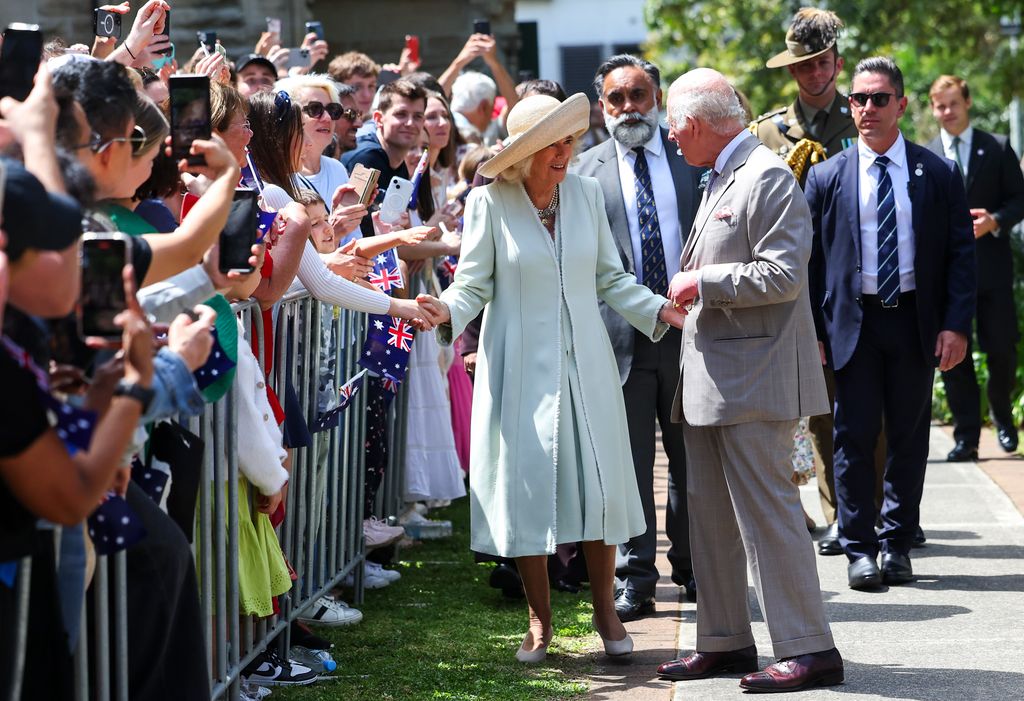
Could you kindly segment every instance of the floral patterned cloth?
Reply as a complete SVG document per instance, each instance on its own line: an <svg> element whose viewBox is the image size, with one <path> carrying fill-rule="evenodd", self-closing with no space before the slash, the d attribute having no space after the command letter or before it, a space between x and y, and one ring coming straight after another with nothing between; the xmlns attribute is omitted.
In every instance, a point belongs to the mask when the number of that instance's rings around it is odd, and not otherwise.
<svg viewBox="0 0 1024 701"><path fill-rule="evenodd" d="M792 481L798 485L806 484L815 473L815 465L813 449L808 426L809 421L806 417L799 420L794 436L794 445L792 453L793 472Z"/></svg>

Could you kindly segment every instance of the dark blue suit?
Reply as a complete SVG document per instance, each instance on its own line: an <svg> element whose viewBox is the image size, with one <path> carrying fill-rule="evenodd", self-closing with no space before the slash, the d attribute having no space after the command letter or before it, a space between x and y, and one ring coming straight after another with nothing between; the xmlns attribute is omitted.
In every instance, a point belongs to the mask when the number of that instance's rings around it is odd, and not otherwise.
<svg viewBox="0 0 1024 701"><path fill-rule="evenodd" d="M975 307L974 238L963 183L955 164L907 141L908 195L912 206L915 290L901 295L898 307L889 310L878 305L877 298L862 295L858 151L856 145L810 170L805 189L814 225L814 243L810 265L810 289L816 329L836 378L835 427L835 472L840 540L850 560L877 556L879 550L907 554L918 522L928 448L932 380L936 364L935 345L940 330L951 330L969 336ZM875 536L874 473L873 454L883 415L888 446L883 492L882 531Z"/></svg>

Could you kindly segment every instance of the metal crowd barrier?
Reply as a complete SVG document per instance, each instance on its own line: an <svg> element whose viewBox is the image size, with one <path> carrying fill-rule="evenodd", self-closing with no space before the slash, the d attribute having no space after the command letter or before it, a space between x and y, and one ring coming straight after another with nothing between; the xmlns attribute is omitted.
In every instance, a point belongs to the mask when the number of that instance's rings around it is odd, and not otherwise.
<svg viewBox="0 0 1024 701"><path fill-rule="evenodd" d="M279 613L266 619L239 616L238 543L238 455L225 447L237 436L237 384L228 393L199 416L182 421L183 426L204 439L205 451L197 505L193 549L197 570L212 699L235 700L239 696L242 670L271 644L287 657L290 623L349 574L355 575L354 603L362 602L364 547L362 530L365 468L365 388L342 414L338 427L314 435L311 447L294 449L286 501L286 517L277 530L282 550L298 577L289 591L278 598ZM334 314L337 335L335 389L360 370L357 363L365 335L366 315L321 304L304 292L287 295L277 307L274 368L268 381L283 402L286 382L291 384L298 396L302 411L311 427L316 419L321 343L320 314ZM112 556L98 556L88 596L92 598L93 625L90 630L84 605L75 656L75 693L77 701L129 701L127 667L128 658L126 600L126 558L124 550ZM389 467L379 491L376 512L379 517L395 517L401 508L404 482L406 393L401 388L389 413ZM22 560L16 585L17 615L13 625L21 645L13 661L16 678L6 685L9 698L16 700L28 614L28 589L31 575L30 558ZM257 303L249 301L232 305L246 330L245 343L255 338L256 354L263 368L263 319ZM327 452L326 494L321 500L316 492L317 448L323 443ZM214 457L227 454L226 461Z"/></svg>

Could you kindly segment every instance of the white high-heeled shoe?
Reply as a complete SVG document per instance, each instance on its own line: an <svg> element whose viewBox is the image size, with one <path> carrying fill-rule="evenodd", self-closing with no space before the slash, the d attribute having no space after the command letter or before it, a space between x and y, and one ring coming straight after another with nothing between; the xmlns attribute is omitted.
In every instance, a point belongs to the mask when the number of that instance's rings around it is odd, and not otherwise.
<svg viewBox="0 0 1024 701"><path fill-rule="evenodd" d="M515 654L516 659L520 662L529 664L542 662L546 657L547 649L550 643L550 641L531 651L525 650L522 644Z"/></svg>
<svg viewBox="0 0 1024 701"><path fill-rule="evenodd" d="M627 633L622 640L612 640L605 638L598 628L594 617L592 615L592 625L602 639L606 655L611 656L624 656L632 653L634 648L633 638Z"/></svg>

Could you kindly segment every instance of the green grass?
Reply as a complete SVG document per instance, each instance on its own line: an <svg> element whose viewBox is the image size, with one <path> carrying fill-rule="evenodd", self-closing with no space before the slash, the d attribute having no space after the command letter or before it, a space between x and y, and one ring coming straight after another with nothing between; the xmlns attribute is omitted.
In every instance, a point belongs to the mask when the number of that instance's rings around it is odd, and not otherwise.
<svg viewBox="0 0 1024 701"><path fill-rule="evenodd" d="M468 701L540 701L583 698L587 693L599 643L590 623L592 609L587 591L577 595L552 592L555 637L545 664L524 667L513 656L527 628L526 600L508 601L486 584L492 566L476 564L469 549L469 499L461 499L447 509L431 513L431 518L452 520L454 536L401 550L397 567L403 578L385 589L369 591L360 607L365 619L357 626L345 628L316 628L316 632L334 642L333 655L339 667L332 677L308 687L291 689L275 688L273 698L300 701L409 701L428 699Z"/></svg>

